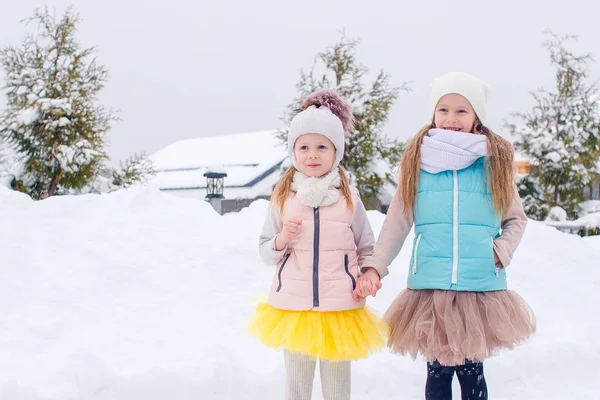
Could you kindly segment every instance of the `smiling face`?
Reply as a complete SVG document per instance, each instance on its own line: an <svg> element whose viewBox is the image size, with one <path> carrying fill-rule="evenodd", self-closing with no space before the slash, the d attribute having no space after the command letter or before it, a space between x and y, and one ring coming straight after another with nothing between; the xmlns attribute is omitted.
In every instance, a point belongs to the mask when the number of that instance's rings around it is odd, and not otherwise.
<svg viewBox="0 0 600 400"><path fill-rule="evenodd" d="M311 177L319 177L328 173L331 169L335 160L336 150L332 142L326 136L311 133L300 136L296 141L294 145L294 154L300 171L305 175Z"/></svg>
<svg viewBox="0 0 600 400"><path fill-rule="evenodd" d="M437 128L469 133L473 133L474 124L477 118L476 114L468 100L461 95L452 93L443 96L436 105L434 116L434 123Z"/></svg>

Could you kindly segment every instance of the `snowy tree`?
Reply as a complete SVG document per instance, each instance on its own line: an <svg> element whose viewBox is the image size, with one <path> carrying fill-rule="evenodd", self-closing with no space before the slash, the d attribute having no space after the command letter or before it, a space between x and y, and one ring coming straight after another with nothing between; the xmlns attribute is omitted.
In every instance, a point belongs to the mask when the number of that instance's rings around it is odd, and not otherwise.
<svg viewBox="0 0 600 400"><path fill-rule="evenodd" d="M38 199L61 193L76 192L91 184L103 168L107 158L105 147L105 135L117 119L112 111L99 104L97 97L107 81L108 75L106 68L96 63L94 48L82 48L76 38L77 28L80 18L70 7L59 21L47 8L42 10L38 9L24 22L37 24L36 35L27 34L20 47L6 47L0 51L0 61L6 73L6 90L8 106L0 116L0 135L16 149L23 166L22 176L16 177L12 183L12 188L25 192Z"/></svg>
<svg viewBox="0 0 600 400"><path fill-rule="evenodd" d="M383 127L388 118L389 112L401 90L410 90L406 82L399 87L391 86L389 76L382 69L371 83L365 82L368 69L357 61L356 48L361 43L359 39L347 38L343 33L340 41L317 55L312 68L309 72L301 71L301 76L297 85L297 96L287 108L283 118L287 127L292 118L299 112L302 99L317 89L332 88L337 90L352 103L354 109L355 129L351 137L346 139L345 154L342 164L351 174L365 202L372 205L376 203L381 188L387 179L393 179L392 172L398 165L403 146L400 142L388 138L383 135ZM279 131L278 137L287 144L287 128Z"/></svg>
<svg viewBox="0 0 600 400"><path fill-rule="evenodd" d="M0 185L10 187L11 182L18 173L18 162L16 159L16 154L7 141L0 137Z"/></svg>
<svg viewBox="0 0 600 400"><path fill-rule="evenodd" d="M536 179L530 175L524 175L517 180L517 184L519 195L522 200L524 210L527 216L536 220L544 220L549 214L549 206L544 202L541 190L538 186Z"/></svg>
<svg viewBox="0 0 600 400"><path fill-rule="evenodd" d="M140 184L146 183L150 177L156 174L152 161L148 159L146 153L139 154L135 154L120 163L120 167L116 169L107 164L103 166L93 180L85 186L77 190L71 190L70 194L99 193L106 193Z"/></svg>
<svg viewBox="0 0 600 400"><path fill-rule="evenodd" d="M556 86L554 91L539 90L532 94L536 104L530 112L514 114L524 123L508 125L510 129L517 139L515 146L532 160L531 178L541 193L541 199L550 206L559 206L565 209L570 217L576 217L578 203L582 201L584 188L599 178L598 162L600 155L600 112L596 85L587 83L588 74L588 64L591 60L590 54L576 55L565 47L565 42L576 37L570 36L557 36L549 31L550 39L544 44L550 55L551 64L556 68L555 78Z"/></svg>
<svg viewBox="0 0 600 400"><path fill-rule="evenodd" d="M156 174L152 161L148 159L146 154L143 153L139 155L135 154L120 164L121 168L112 172L113 184L115 187L126 188L139 183L145 183L149 177Z"/></svg>

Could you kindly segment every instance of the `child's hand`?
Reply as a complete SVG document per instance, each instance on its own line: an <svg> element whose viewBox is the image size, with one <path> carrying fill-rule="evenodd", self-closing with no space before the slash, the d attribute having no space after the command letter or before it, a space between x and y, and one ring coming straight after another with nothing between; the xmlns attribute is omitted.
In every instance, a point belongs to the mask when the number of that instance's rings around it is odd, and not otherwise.
<svg viewBox="0 0 600 400"><path fill-rule="evenodd" d="M302 224L302 220L299 220L294 218L284 222L281 232L276 236L275 245L277 251L281 250L298 234L299 228Z"/></svg>
<svg viewBox="0 0 600 400"><path fill-rule="evenodd" d="M494 260L495 266L499 268L503 268L503 266L495 250L493 251L494 255Z"/></svg>
<svg viewBox="0 0 600 400"><path fill-rule="evenodd" d="M369 294L375 297L377 292L382 286L379 275L376 269L371 266L362 276L358 278L355 290L353 292L353 297L355 301L359 301L363 298L367 297Z"/></svg>

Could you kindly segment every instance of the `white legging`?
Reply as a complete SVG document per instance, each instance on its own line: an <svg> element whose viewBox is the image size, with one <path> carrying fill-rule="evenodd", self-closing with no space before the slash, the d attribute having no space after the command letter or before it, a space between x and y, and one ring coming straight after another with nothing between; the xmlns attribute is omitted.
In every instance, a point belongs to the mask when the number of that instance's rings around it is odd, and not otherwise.
<svg viewBox="0 0 600 400"><path fill-rule="evenodd" d="M308 356L286 351L284 351L284 356L286 375L286 400L311 400L316 362L317 361ZM333 362L320 360L320 373L323 396L324 400L350 400L351 378L351 368L350 361Z"/></svg>

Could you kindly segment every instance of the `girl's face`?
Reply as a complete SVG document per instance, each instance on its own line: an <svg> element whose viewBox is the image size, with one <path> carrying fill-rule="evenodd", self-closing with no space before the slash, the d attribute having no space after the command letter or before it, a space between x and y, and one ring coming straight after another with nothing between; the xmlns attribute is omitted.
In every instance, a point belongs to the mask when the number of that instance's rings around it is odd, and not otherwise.
<svg viewBox="0 0 600 400"><path fill-rule="evenodd" d="M311 177L319 177L328 173L331 169L335 160L336 150L332 142L326 137L320 134L311 133L300 136L296 141L294 145L294 152L299 169L305 175Z"/></svg>
<svg viewBox="0 0 600 400"><path fill-rule="evenodd" d="M434 123L437 128L450 130L469 133L473 133L474 124L477 117L469 101L461 95L457 94L447 94L441 98L435 108Z"/></svg>

